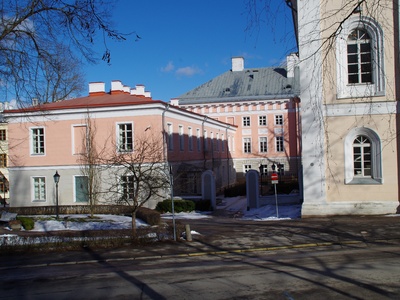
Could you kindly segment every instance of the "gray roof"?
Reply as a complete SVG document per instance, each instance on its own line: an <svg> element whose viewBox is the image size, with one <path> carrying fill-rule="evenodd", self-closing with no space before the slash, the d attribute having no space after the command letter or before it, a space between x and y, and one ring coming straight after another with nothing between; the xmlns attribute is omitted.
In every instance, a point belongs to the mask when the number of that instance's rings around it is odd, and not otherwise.
<svg viewBox="0 0 400 300"><path fill-rule="evenodd" d="M186 105L202 103L225 102L239 101L256 99L277 100L295 96L296 87L294 85L294 78L287 78L285 68L252 68L241 71L228 71L184 94L178 97L180 105Z"/></svg>

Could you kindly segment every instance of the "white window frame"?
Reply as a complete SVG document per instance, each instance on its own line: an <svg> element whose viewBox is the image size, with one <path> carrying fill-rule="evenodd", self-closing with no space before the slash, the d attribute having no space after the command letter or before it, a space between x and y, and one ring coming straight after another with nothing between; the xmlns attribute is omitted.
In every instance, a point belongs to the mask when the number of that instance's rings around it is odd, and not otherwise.
<svg viewBox="0 0 400 300"><path fill-rule="evenodd" d="M34 127L30 128L30 149L31 155L36 156L44 156L46 153L46 131L44 127L43 126L41 127ZM40 136L42 136L43 140L38 142L40 145L41 141L43 144L43 151L40 151L41 147L36 145L37 142L34 142L34 137L38 136L33 132L38 130L42 130L43 131L42 135L38 135Z"/></svg>
<svg viewBox="0 0 400 300"><path fill-rule="evenodd" d="M267 121L267 115L260 115L259 118L259 126L267 126L268 122Z"/></svg>
<svg viewBox="0 0 400 300"><path fill-rule="evenodd" d="M274 116L274 122L275 126L283 126L284 124L284 118L283 114L278 114Z"/></svg>
<svg viewBox="0 0 400 300"><path fill-rule="evenodd" d="M246 173L251 170L252 170L252 165L250 164L244 164L243 167L243 172Z"/></svg>
<svg viewBox="0 0 400 300"><path fill-rule="evenodd" d="M33 176L32 178L31 176L32 192L32 202L46 202L47 200L47 191L46 180L46 176ZM36 184L36 180L41 180L43 181L38 181ZM39 194L39 197L36 197L37 194ZM42 194L42 189L44 194L43 196ZM43 186L42 188L39 186ZM39 188L38 189L38 190L35 189ZM37 190L38 192L38 193L36 192Z"/></svg>
<svg viewBox="0 0 400 300"><path fill-rule="evenodd" d="M188 127L188 149L189 151L193 151L193 132L192 127Z"/></svg>
<svg viewBox="0 0 400 300"><path fill-rule="evenodd" d="M243 138L243 153L249 154L252 153L252 149L250 148L252 148L251 139L250 137L247 137Z"/></svg>
<svg viewBox="0 0 400 300"><path fill-rule="evenodd" d="M264 137L259 137L259 152L262 153L267 153L268 151L268 138L263 136ZM264 143L265 145L265 150L264 147Z"/></svg>
<svg viewBox="0 0 400 300"><path fill-rule="evenodd" d="M200 129L198 128L196 129L197 141L197 151L200 152L201 150L201 138Z"/></svg>
<svg viewBox="0 0 400 300"><path fill-rule="evenodd" d="M135 183L133 175L129 174L125 174L127 175L123 175L119 176L118 189L121 196L121 199L124 199L124 201L133 201L133 198L129 196L133 196L134 198L134 193ZM125 192L126 183L130 184L128 183L132 182L133 184L133 186L127 186L128 193L128 197L126 200L122 197L124 197L126 193ZM131 181L127 181L123 179L127 178L132 179ZM132 193L130 193L130 190L132 190Z"/></svg>
<svg viewBox="0 0 400 300"><path fill-rule="evenodd" d="M284 152L285 147L284 146L284 137L282 136L276 136L275 139L275 151L278 152Z"/></svg>
<svg viewBox="0 0 400 300"><path fill-rule="evenodd" d="M243 116L242 119L242 126L245 127L250 127L251 125L251 120L250 116Z"/></svg>
<svg viewBox="0 0 400 300"><path fill-rule="evenodd" d="M134 127L132 122L118 122L116 125L117 145L117 151L121 153L128 152L133 152L134 144ZM123 125L131 125L131 141L132 139L131 145L131 149L128 148L129 143L125 142L122 148L121 135L121 126ZM123 138L127 139L127 134L125 134L124 133L125 137ZM130 132L128 131L126 131L126 133Z"/></svg>
<svg viewBox="0 0 400 300"><path fill-rule="evenodd" d="M182 124L181 126L180 124L178 128L179 138L179 147L180 151L184 151L184 132Z"/></svg>
<svg viewBox="0 0 400 300"><path fill-rule="evenodd" d="M336 51L337 73L337 99L345 98L360 97L381 96L385 94L384 58L384 51L383 32L380 26L371 17L357 15L353 15L342 24L342 29L339 33L336 39ZM368 83L348 84L347 43L348 37L353 30L358 28L364 30L370 35L371 50L372 72L372 83Z"/></svg>
<svg viewBox="0 0 400 300"><path fill-rule="evenodd" d="M345 184L383 184L382 171L382 155L381 142L379 137L377 133L373 130L369 128L365 127L358 127L352 129L348 134L345 139L344 143L345 159L344 166L345 164ZM371 177L360 177L354 175L354 162L353 143L356 137L361 135L368 137L370 141L371 145Z"/></svg>

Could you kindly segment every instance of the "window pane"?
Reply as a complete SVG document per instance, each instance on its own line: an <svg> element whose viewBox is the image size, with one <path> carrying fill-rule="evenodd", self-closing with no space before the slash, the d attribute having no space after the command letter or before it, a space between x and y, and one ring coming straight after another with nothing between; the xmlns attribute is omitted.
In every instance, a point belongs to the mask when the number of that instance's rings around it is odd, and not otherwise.
<svg viewBox="0 0 400 300"><path fill-rule="evenodd" d="M365 83L372 82L372 78L371 74L367 73L368 74L362 74L362 82Z"/></svg>
<svg viewBox="0 0 400 300"><path fill-rule="evenodd" d="M362 43L364 44L360 44L361 53L362 52L371 52L371 48L370 43Z"/></svg>
<svg viewBox="0 0 400 300"><path fill-rule="evenodd" d="M346 46L348 47L347 48L348 54L356 54L357 52L357 44L350 44Z"/></svg>
<svg viewBox="0 0 400 300"><path fill-rule="evenodd" d="M349 75L348 78L349 83L357 83L359 82L357 73L356 75Z"/></svg>
<svg viewBox="0 0 400 300"><path fill-rule="evenodd" d="M359 73L358 72L358 66L357 64L351 65L349 63L348 68L348 73L355 74Z"/></svg>
<svg viewBox="0 0 400 300"><path fill-rule="evenodd" d="M358 61L358 56L356 55L352 55L354 54L350 55L349 53L348 58L348 63L357 63Z"/></svg>

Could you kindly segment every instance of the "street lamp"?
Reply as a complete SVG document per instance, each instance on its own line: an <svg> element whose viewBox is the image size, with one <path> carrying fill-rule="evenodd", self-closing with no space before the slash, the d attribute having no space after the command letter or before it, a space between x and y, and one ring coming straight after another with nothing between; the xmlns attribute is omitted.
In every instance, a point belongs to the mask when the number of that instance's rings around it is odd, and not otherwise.
<svg viewBox="0 0 400 300"><path fill-rule="evenodd" d="M0 179L2 183L3 187L3 193L4 193L3 195L4 207L6 207L6 199L5 195L6 191L6 178L1 172L0 174Z"/></svg>
<svg viewBox="0 0 400 300"><path fill-rule="evenodd" d="M262 196L262 189L263 181L262 183L263 170L263 166L261 163L259 167L260 175L260 196Z"/></svg>
<svg viewBox="0 0 400 300"><path fill-rule="evenodd" d="M54 176L53 176L55 184L56 184L56 216L57 220L59 218L59 214L58 199L58 185L60 178L60 174L59 176L58 172L57 170Z"/></svg>

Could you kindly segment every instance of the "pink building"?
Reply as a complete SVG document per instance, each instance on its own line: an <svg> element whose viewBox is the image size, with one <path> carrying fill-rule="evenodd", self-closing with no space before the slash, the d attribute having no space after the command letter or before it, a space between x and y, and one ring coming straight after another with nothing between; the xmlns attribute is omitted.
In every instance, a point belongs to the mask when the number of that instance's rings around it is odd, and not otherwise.
<svg viewBox="0 0 400 300"><path fill-rule="evenodd" d="M299 103L297 83L295 79L295 66L297 62L297 56L293 54L287 57L287 68L255 68L245 69L243 57L232 57L232 69L194 89L172 100L171 103L192 112L203 114L209 117L239 127L233 139L228 141L231 145L232 164L237 174L237 180L244 180L244 174L251 169L258 170L262 169L263 173L271 172L274 164L279 168L281 176L292 179L297 180L300 170L300 136Z"/></svg>
<svg viewBox="0 0 400 300"><path fill-rule="evenodd" d="M57 171L61 176L59 186L59 205L87 204L85 193L88 180L82 170L83 164L82 155L87 150L88 128L94 126L96 130L94 135L97 152L105 157L119 153L123 154L132 151L134 143L141 139L154 139L162 141L159 146L163 148L162 162L168 170L171 165L175 180L174 191L175 195L199 195L201 191L200 176L203 171L212 167L218 180L218 189L231 184L236 180L230 163L231 159L228 142L234 139L236 127L200 114L188 111L169 104L151 99L150 95L141 84L134 89L122 85L121 81L112 81L110 92L106 92L104 83L100 82L89 84L89 96L70 100L66 100L19 109L5 111L4 116L8 123L9 149L10 206L45 206L54 205L55 187L53 176ZM107 191L112 184L121 179L115 177L109 168L98 167L101 171L101 190ZM152 199L148 206L153 208L160 199ZM165 199L169 197L169 192L165 191ZM99 199L100 203L107 200Z"/></svg>

